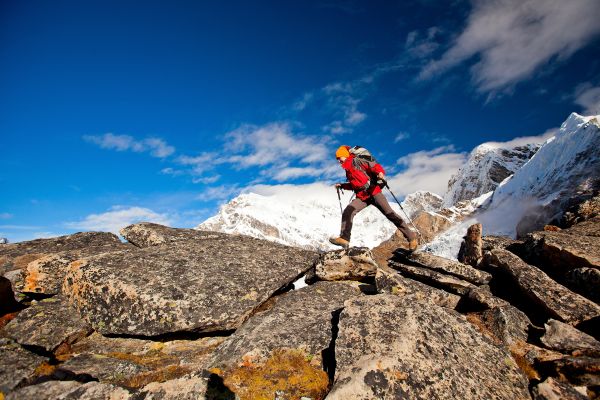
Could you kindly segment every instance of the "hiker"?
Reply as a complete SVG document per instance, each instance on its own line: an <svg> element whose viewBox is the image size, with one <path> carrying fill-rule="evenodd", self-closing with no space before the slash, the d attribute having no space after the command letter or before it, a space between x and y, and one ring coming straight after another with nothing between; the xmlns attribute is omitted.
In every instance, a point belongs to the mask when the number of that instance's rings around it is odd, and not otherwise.
<svg viewBox="0 0 600 400"><path fill-rule="evenodd" d="M409 250L414 251L417 246L417 235L412 231L401 217L393 211L376 180L385 180L385 172L382 166L375 161L370 161L358 157L350 152L350 147L343 145L338 148L335 154L338 161L345 171L348 182L334 184L337 189L353 190L356 194L356 198L345 208L342 214L341 232L339 237L330 238L330 242L335 245L348 248L350 241L353 219L358 212L370 205L374 205L396 226L409 242Z"/></svg>

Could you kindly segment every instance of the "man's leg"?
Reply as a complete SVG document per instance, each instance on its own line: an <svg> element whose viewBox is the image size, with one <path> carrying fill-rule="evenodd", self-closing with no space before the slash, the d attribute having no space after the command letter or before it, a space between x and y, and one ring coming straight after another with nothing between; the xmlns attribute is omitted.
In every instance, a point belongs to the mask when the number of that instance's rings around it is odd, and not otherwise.
<svg viewBox="0 0 600 400"><path fill-rule="evenodd" d="M409 242L417 239L417 235L411 230L403 219L396 213L393 210L389 204L383 193L379 193L373 197L373 204L396 226Z"/></svg>
<svg viewBox="0 0 600 400"><path fill-rule="evenodd" d="M341 229L340 237L345 240L350 241L352 227L353 223L353 219L357 213L365 208L368 204L356 197L344 210L342 214L342 218Z"/></svg>

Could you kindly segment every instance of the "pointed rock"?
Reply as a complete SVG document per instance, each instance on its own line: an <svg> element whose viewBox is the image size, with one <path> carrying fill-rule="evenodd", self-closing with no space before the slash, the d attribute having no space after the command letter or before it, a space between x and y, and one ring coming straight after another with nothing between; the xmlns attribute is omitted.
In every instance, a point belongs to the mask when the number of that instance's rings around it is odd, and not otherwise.
<svg viewBox="0 0 600 400"><path fill-rule="evenodd" d="M319 282L315 284L274 298L273 302L267 310L254 315L216 350L211 370L223 378L225 385L243 399L266 398L279 391L283 398L299 398L303 396L314 398L322 398L327 391L329 380L325 369L331 368L337 318L345 300L361 296L358 286L345 282Z"/></svg>
<svg viewBox="0 0 600 400"><path fill-rule="evenodd" d="M226 238L228 235L221 233L209 231L202 231L194 229L189 229L173 228L154 223L144 222L131 225L121 229L119 232L129 243L142 248L189 240L196 240Z"/></svg>
<svg viewBox="0 0 600 400"><path fill-rule="evenodd" d="M122 334L151 336L180 331L212 332L229 330L238 328L254 309L266 300L276 291L292 282L313 266L317 256L315 253L248 237L227 235L221 237L179 242L167 245L100 255L73 262L65 279L64 293L69 296L71 302L90 322L96 331L105 334Z"/></svg>
<svg viewBox="0 0 600 400"><path fill-rule="evenodd" d="M585 298L571 291L553 280L541 270L524 262L520 258L506 250L497 249L486 253L486 263L497 267L511 276L513 280L521 290L523 294L530 298L536 305L554 318L573 325L596 318L600 316L600 306Z"/></svg>
<svg viewBox="0 0 600 400"><path fill-rule="evenodd" d="M595 339L591 336L586 334L567 324L551 319L545 326L546 332L541 338L541 342L550 349L577 356L582 355L593 357L600 357L600 342Z"/></svg>
<svg viewBox="0 0 600 400"><path fill-rule="evenodd" d="M328 281L355 280L359 281L373 278L377 271L377 265L370 250L364 247L351 247L353 248L333 251L322 254L316 264L314 270L314 275L316 280Z"/></svg>
<svg viewBox="0 0 600 400"><path fill-rule="evenodd" d="M477 269L469 265L442 257L423 252L412 252L405 257L408 263L427 268L444 274L448 274L477 285L488 284L492 277L489 273Z"/></svg>
<svg viewBox="0 0 600 400"><path fill-rule="evenodd" d="M460 300L460 296L455 295L445 291L402 276L396 271L388 267L379 267L375 280L378 293L385 293L395 295L401 297L406 301L415 301L434 304L440 306L454 309Z"/></svg>
<svg viewBox="0 0 600 400"><path fill-rule="evenodd" d="M72 309L62 297L53 297L36 302L30 307L19 313L17 317L7 324L3 333L23 345L33 346L42 348L46 351L51 352L64 343L70 344L84 337L91 331L91 327L84 321L76 310Z"/></svg>
<svg viewBox="0 0 600 400"><path fill-rule="evenodd" d="M469 227L462 243L457 257L459 262L470 265L474 267L478 265L483 256L482 247L483 247L482 234L482 224L478 223Z"/></svg>
<svg viewBox="0 0 600 400"><path fill-rule="evenodd" d="M99 246L111 244L120 243L119 239L116 235L106 232L84 232L47 239L40 239L4 245L0 247L0 276L12 270L25 268L28 263L45 255L94 246Z"/></svg>
<svg viewBox="0 0 600 400"><path fill-rule="evenodd" d="M466 295L475 285L451 275L437 272L428 268L411 266L395 261L391 261L387 264L399 271L406 276L448 291L460 295Z"/></svg>
<svg viewBox="0 0 600 400"><path fill-rule="evenodd" d="M581 393L571 385L554 379L550 377L543 382L537 384L532 390L532 395L534 400L587 400L588 396Z"/></svg>
<svg viewBox="0 0 600 400"><path fill-rule="evenodd" d="M382 399L408 398L413 399L529 399L528 383L507 351L494 345L466 321L460 314L442 307L423 303L406 303L399 297L387 295L366 296L347 301L340 318L340 330L336 345L337 366L333 388L327 397L328 400L373 398Z"/></svg>

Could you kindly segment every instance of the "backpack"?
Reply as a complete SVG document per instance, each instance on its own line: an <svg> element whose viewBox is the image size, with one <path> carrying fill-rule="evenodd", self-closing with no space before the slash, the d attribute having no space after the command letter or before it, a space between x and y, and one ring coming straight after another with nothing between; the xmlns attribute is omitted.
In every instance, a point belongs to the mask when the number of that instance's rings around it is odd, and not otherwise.
<svg viewBox="0 0 600 400"><path fill-rule="evenodd" d="M367 149L361 146L355 146L349 149L350 154L354 155L353 166L363 172L369 179L368 183L363 190L367 190L370 186L377 185L377 177L368 171L367 170L364 165L366 163L370 164L373 163L377 163L376 159L372 155Z"/></svg>
<svg viewBox="0 0 600 400"><path fill-rule="evenodd" d="M349 152L352 154L357 158L364 160L368 162L377 162L376 160L367 149L361 146L355 146L351 148L350 147Z"/></svg>

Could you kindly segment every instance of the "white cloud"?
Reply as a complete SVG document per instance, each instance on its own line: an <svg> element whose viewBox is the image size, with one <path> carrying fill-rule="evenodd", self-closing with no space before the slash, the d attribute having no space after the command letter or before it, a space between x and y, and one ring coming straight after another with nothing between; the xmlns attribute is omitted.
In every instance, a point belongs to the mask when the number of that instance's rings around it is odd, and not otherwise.
<svg viewBox="0 0 600 400"><path fill-rule="evenodd" d="M164 225L171 225L172 219L169 215L157 213L147 208L133 206L135 207L112 206L109 211L99 214L90 214L80 221L71 222L67 222L65 226L72 229L79 229L89 231L108 231L118 234L119 229L131 224L141 222L152 222Z"/></svg>
<svg viewBox="0 0 600 400"><path fill-rule="evenodd" d="M394 143L397 143L403 140L410 138L410 134L405 132L399 132L396 136L394 140Z"/></svg>
<svg viewBox="0 0 600 400"><path fill-rule="evenodd" d="M457 153L452 146L444 146L428 151L421 151L409 154L398 159L397 163L405 168L402 172L388 177L388 181L391 188L396 196L401 197L413 192L420 190L430 191L442 195L447 189L447 185L450 178L466 161L467 153Z"/></svg>
<svg viewBox="0 0 600 400"><path fill-rule="evenodd" d="M436 27L432 27L427 30L426 35L422 35L417 31L412 31L407 36L405 44L405 48L411 57L420 59L423 58L428 57L439 48L440 44L437 42L436 38L441 31Z"/></svg>
<svg viewBox="0 0 600 400"><path fill-rule="evenodd" d="M196 196L196 200L204 202L208 202L216 200L219 201L226 200L239 193L242 190L236 185L220 185L220 186L206 188L200 194Z"/></svg>
<svg viewBox="0 0 600 400"><path fill-rule="evenodd" d="M506 142L487 142L483 144L485 145L498 148L512 148L529 144L541 144L550 138L556 135L558 128L551 128L546 131L542 134L537 136L530 136L518 137Z"/></svg>
<svg viewBox="0 0 600 400"><path fill-rule="evenodd" d="M600 86L594 87L589 83L581 85L576 89L574 96L575 96L575 103L583 107L583 114L588 115L596 115L600 114Z"/></svg>
<svg viewBox="0 0 600 400"><path fill-rule="evenodd" d="M216 182L222 177L219 175L211 175L213 176L209 176L198 178L193 178L192 181L194 183L211 184Z"/></svg>
<svg viewBox="0 0 600 400"><path fill-rule="evenodd" d="M84 140L95 144L104 149L109 149L119 151L149 152L153 157L164 158L174 153L175 151L175 147L169 145L162 139L153 137L144 139L139 141L128 135L115 135L111 133L105 133L107 134L97 136L91 135L83 135Z"/></svg>
<svg viewBox="0 0 600 400"><path fill-rule="evenodd" d="M596 0L500 0L496 1L475 1L465 29L454 41L449 49L437 60L429 62L421 71L420 78L425 79L445 71L457 65L473 58L477 59L471 70L473 81L480 92L490 92L506 89L517 83L530 77L545 64L554 59L564 60L591 41L600 31L598 20L600 13L600 2Z"/></svg>

